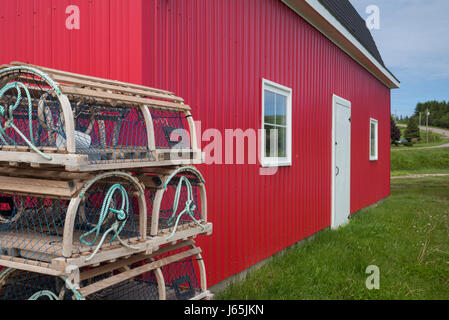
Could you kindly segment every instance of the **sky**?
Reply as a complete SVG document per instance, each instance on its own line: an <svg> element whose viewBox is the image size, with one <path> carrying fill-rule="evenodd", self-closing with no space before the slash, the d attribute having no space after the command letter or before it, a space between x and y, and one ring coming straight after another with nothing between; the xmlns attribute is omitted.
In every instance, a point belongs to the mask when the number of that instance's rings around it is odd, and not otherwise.
<svg viewBox="0 0 449 320"><path fill-rule="evenodd" d="M367 6L376 5L379 9L379 29L372 29L371 32L386 66L401 82L401 88L392 90L391 99L391 113L404 116L413 114L417 103L432 100L443 101L449 101L449 23L448 19L449 7L449 0L349 0L364 19L369 17L372 12L366 12Z"/></svg>

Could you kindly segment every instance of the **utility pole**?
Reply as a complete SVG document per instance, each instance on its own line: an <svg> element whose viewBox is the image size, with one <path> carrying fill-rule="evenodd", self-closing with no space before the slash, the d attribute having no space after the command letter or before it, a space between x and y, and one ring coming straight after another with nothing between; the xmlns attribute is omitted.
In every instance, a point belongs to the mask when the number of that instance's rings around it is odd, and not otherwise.
<svg viewBox="0 0 449 320"><path fill-rule="evenodd" d="M429 142L428 131L428 119L430 114L428 110L428 107L426 110L426 139L427 143Z"/></svg>

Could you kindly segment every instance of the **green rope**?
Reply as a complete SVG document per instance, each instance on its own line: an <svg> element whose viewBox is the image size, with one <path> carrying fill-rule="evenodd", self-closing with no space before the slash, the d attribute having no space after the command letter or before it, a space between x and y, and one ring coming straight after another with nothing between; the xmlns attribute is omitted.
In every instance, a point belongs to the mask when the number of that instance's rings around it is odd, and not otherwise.
<svg viewBox="0 0 449 320"><path fill-rule="evenodd" d="M16 103L10 106L8 110L8 118L5 123L4 127L0 127L0 137L4 144L8 145L5 137L9 138L16 147L17 143L10 137L6 133L6 129L11 128L15 130L22 138L28 146L29 146L37 153L43 157L48 160L52 160L52 157L40 151L34 144L33 130L32 123L32 102L30 94L27 87L23 83L19 82L12 82L5 85L0 91L0 100L8 90L13 89L17 89L17 96ZM13 113L18 106L19 106L22 99L21 88L22 87L26 94L28 102L28 116L30 136L30 140L15 126L13 122L14 120ZM0 105L0 113L4 118L7 111L5 106Z"/></svg>
<svg viewBox="0 0 449 320"><path fill-rule="evenodd" d="M67 278L63 276L60 277L64 280L67 287L74 293L76 300L85 300L84 298Z"/></svg>
<svg viewBox="0 0 449 320"><path fill-rule="evenodd" d="M38 292L37 292L31 296L28 300L36 300L40 298L41 297L45 296L49 298L49 300L59 300L58 296L57 296L51 291L47 290L43 290Z"/></svg>
<svg viewBox="0 0 449 320"><path fill-rule="evenodd" d="M1 280L11 271L15 269L11 268L8 268L4 270L3 270L1 274L0 275L0 280Z"/></svg>
<svg viewBox="0 0 449 320"><path fill-rule="evenodd" d="M43 79L54 89L57 94L57 95L61 95L61 92L57 83L52 80L48 75L41 71L35 68L26 66L17 66L13 67L7 68L1 70L0 72L0 76L4 73L12 72L13 71L20 71L24 70L28 71L37 75Z"/></svg>
<svg viewBox="0 0 449 320"><path fill-rule="evenodd" d="M108 234L114 231L114 236L110 239L111 244L116 238L123 246L137 251L139 248L131 246L124 242L119 235L123 229L128 219L129 203L128 195L126 189L120 184L114 184L108 191L104 199L97 225L89 231L80 236L80 242L91 247L97 242L101 228L110 211L116 215L116 220L110 228L104 232L95 250L86 260L87 261L91 260L97 253L102 246ZM120 191L122 198L121 209L115 209L110 207L115 191ZM93 240L89 242L83 239L93 233L95 233L95 236Z"/></svg>
<svg viewBox="0 0 449 320"><path fill-rule="evenodd" d="M171 234L166 237L167 240L174 236L178 227L179 222L181 218L184 214L188 214L194 222L196 224L201 227L203 231L205 228L199 221L195 219L194 214L196 207L195 203L193 199L193 195L192 186L189 180L184 176L182 176L177 186L175 195L174 199L172 215L169 219L168 224L170 227L174 224L173 230ZM187 200L185 203L185 207L177 216L176 213L178 208L180 196L182 189L184 182L187 190Z"/></svg>

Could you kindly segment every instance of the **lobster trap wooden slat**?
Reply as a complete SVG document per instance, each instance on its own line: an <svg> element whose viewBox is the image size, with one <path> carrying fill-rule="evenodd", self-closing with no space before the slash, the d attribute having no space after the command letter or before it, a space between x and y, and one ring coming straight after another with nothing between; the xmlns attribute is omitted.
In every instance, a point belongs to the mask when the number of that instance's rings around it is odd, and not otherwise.
<svg viewBox="0 0 449 320"><path fill-rule="evenodd" d="M0 176L0 191L4 191L18 194L43 195L53 195L57 197L66 198L70 198L79 190L82 185L78 183L63 181L36 179L14 177Z"/></svg>
<svg viewBox="0 0 449 320"><path fill-rule="evenodd" d="M118 102L122 102L138 104L150 106L154 106L181 111L186 111L191 110L189 106L184 104L162 101L164 100L158 100L138 97L134 96L124 95L89 89L86 89L61 85L60 87L63 93L88 97L92 97L111 100L114 100Z"/></svg>
<svg viewBox="0 0 449 320"><path fill-rule="evenodd" d="M74 77L85 80L89 80L96 81L101 83L110 84L115 85L113 84L118 84L126 87L152 91L162 93L169 95L174 95L174 93L167 91L140 85L113 80L96 77L85 75L55 69L34 65L21 62L11 62L11 65L22 66L28 66L38 68L44 71L51 73L68 76Z"/></svg>
<svg viewBox="0 0 449 320"><path fill-rule="evenodd" d="M72 84L70 85L78 86L87 87L109 91L115 92L135 95L139 95L145 97L147 96L153 98L166 99L164 100L177 102L179 103L184 102L184 99L175 96L171 94L161 93L157 91L151 90L145 90L136 88L132 88L125 86L119 86L115 84L114 85L102 82L83 79L55 74L50 72L49 75L51 75L54 80L67 85Z"/></svg>

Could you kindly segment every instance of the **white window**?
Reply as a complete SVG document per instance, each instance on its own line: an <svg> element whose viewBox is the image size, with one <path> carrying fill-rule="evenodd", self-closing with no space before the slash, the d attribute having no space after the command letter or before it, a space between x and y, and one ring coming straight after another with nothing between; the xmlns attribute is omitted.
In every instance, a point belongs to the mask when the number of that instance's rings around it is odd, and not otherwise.
<svg viewBox="0 0 449 320"><path fill-rule="evenodd" d="M378 159L378 121L374 119L371 118L370 121L370 152L369 157L371 161L379 160Z"/></svg>
<svg viewBox="0 0 449 320"><path fill-rule="evenodd" d="M292 109L292 89L286 87L264 79L262 81L262 134L261 163L263 167L276 166L287 166L291 165L291 147L292 121L291 117Z"/></svg>

